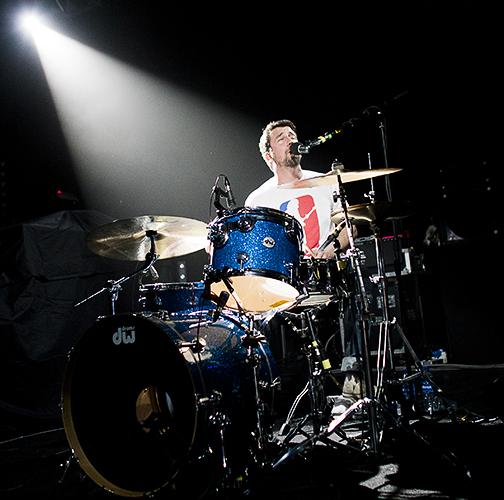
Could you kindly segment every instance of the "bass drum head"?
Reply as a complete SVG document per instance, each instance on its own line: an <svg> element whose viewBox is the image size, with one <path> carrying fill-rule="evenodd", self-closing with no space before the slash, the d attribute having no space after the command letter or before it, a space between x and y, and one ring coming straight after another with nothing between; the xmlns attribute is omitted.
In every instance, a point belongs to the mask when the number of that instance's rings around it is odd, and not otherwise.
<svg viewBox="0 0 504 500"><path fill-rule="evenodd" d="M149 495L170 483L186 460L194 440L196 431L196 400L194 384L187 364L174 342L161 327L141 316L121 314L100 319L82 337L71 354L65 372L62 390L63 421L67 438L81 467L94 482L113 493L129 497Z"/></svg>

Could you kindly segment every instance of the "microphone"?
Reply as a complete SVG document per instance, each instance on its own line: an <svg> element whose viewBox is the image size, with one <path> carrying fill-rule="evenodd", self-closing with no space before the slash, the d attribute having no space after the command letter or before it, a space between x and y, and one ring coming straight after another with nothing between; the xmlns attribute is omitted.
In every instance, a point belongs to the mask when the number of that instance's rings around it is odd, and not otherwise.
<svg viewBox="0 0 504 500"><path fill-rule="evenodd" d="M291 154L296 155L307 154L310 152L311 146L307 145L303 145L303 144L299 142L294 142L296 143L292 143L289 150Z"/></svg>
<svg viewBox="0 0 504 500"><path fill-rule="evenodd" d="M318 248L318 252L323 252L327 247L330 243L335 242L337 238L343 229L346 224L346 220L343 220L336 228L334 232L329 235L322 245Z"/></svg>
<svg viewBox="0 0 504 500"><path fill-rule="evenodd" d="M216 302L217 303L217 307L215 311L213 313L213 322L217 321L221 314L223 309L225 306L228 300L230 295L228 291L222 290L224 291L221 291L218 298Z"/></svg>
<svg viewBox="0 0 504 500"><path fill-rule="evenodd" d="M227 177L225 177L224 180L224 185L226 193L228 208L232 208L232 207L236 206L236 201L233 195L231 188L230 183Z"/></svg>
<svg viewBox="0 0 504 500"><path fill-rule="evenodd" d="M342 128L329 132L328 132L321 136L320 136L315 140L309 141L304 145L298 142L292 143L289 150L293 155L305 154L309 153L311 148L315 146L319 146L319 145L324 143L328 140L333 138L333 136L340 133L344 129Z"/></svg>

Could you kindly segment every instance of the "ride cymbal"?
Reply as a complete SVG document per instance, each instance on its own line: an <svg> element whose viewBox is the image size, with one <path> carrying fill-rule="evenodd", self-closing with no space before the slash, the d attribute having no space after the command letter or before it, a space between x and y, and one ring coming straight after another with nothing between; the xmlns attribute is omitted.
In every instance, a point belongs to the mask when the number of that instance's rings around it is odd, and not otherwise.
<svg viewBox="0 0 504 500"><path fill-rule="evenodd" d="M411 204L408 202L399 201L401 202L382 202L367 204L363 204L351 206L347 209L349 218L352 223L357 225L362 224L366 224L372 222L386 222L407 217L413 214L414 210ZM344 220L344 214L342 209L331 213L331 221L337 225Z"/></svg>
<svg viewBox="0 0 504 500"><path fill-rule="evenodd" d="M154 241L155 247L155 253L159 255L159 260L188 254L203 249L207 243L208 230L206 223L196 220L187 218L167 216L142 216L127 219L117 220L94 229L86 237L86 245L90 250L99 255L110 258L129 261L146 261L146 256L151 250L151 236Z"/></svg>
<svg viewBox="0 0 504 500"><path fill-rule="evenodd" d="M380 169L374 169L370 170L354 171L343 169L333 170L323 175L297 181L296 181L278 186L283 189L296 188L303 188L316 187L330 185L334 185L338 183L338 175L341 179L341 183L345 183L368 179L379 176L388 175L403 170L399 168L384 168Z"/></svg>

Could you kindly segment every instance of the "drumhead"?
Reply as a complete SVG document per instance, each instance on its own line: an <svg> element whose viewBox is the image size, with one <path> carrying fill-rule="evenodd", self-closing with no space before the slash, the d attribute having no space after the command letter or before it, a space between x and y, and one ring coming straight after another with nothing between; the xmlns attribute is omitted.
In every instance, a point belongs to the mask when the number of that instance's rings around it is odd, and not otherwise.
<svg viewBox="0 0 504 500"><path fill-rule="evenodd" d="M290 284L280 280L251 273L245 273L241 276L234 276L229 279L235 292L234 295L230 295L225 307L236 311L240 309L246 312L263 313L274 309L281 311L285 310L293 306L296 302L299 292L295 287ZM224 282L219 282L211 284L211 291L217 295L222 291L229 291Z"/></svg>
<svg viewBox="0 0 504 500"><path fill-rule="evenodd" d="M63 421L67 438L81 466L91 479L104 488L122 496L137 497L151 494L170 483L186 460L195 437L197 406L194 384L187 364L174 342L159 325L139 315L122 314L100 319L82 337L69 357L62 388L62 403Z"/></svg>

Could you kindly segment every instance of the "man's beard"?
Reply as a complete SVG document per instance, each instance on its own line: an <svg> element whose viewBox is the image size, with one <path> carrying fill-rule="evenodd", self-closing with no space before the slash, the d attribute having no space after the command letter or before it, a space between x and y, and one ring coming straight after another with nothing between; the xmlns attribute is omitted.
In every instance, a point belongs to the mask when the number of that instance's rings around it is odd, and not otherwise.
<svg viewBox="0 0 504 500"><path fill-rule="evenodd" d="M283 166L289 168L295 168L299 166L301 162L301 155L294 155L288 154L283 162Z"/></svg>

